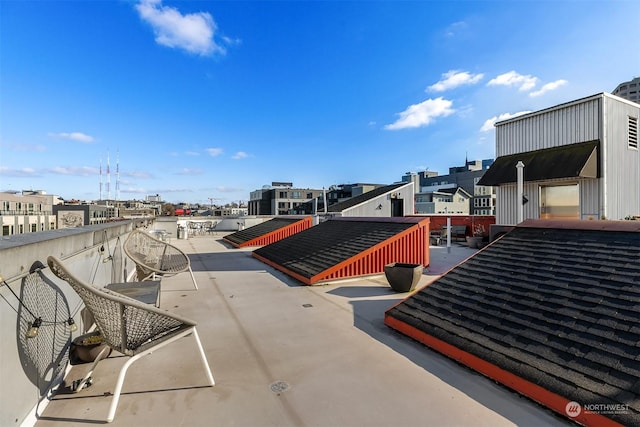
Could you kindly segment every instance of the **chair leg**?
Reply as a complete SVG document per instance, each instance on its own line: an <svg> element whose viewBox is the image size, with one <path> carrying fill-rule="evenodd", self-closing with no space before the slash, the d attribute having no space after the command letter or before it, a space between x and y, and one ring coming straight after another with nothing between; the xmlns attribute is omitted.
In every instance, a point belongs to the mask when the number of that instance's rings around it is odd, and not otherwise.
<svg viewBox="0 0 640 427"><path fill-rule="evenodd" d="M189 270L194 286L197 291L198 289L198 288L194 275L190 266L189 265Z"/></svg>
<svg viewBox="0 0 640 427"><path fill-rule="evenodd" d="M204 351L194 326L161 343L129 358L125 363L121 369L114 390L112 401L109 410L106 422L109 423L113 421L119 400L125 376L128 369L131 364L142 357L148 355L161 348L175 341L193 333L197 343L203 363L207 371L209 381L212 386L215 384L205 356Z"/></svg>
<svg viewBox="0 0 640 427"><path fill-rule="evenodd" d="M121 369L117 380L107 418L106 422L109 423L113 421L119 400L126 372L131 364L141 357L151 353L151 350L143 353L138 354L131 357L125 363Z"/></svg>
<svg viewBox="0 0 640 427"><path fill-rule="evenodd" d="M195 339L200 353L201 359L211 386L215 385L215 382L207 360L198 334L195 328L195 326L193 330L193 335Z"/></svg>
<svg viewBox="0 0 640 427"><path fill-rule="evenodd" d="M106 358L109 353L110 347L106 346L103 348L95 359L90 369L81 380L73 382L72 388L72 392L76 393L80 391L88 384L95 369L98 363L102 360Z"/></svg>

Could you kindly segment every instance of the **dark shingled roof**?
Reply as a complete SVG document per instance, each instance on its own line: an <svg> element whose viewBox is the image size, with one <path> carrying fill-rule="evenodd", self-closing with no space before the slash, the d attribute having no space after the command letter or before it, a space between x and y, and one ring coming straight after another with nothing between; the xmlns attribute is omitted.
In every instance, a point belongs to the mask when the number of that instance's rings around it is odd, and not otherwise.
<svg viewBox="0 0 640 427"><path fill-rule="evenodd" d="M332 219L305 230L279 241L255 250L253 254L275 266L279 266L284 271L293 273L304 279L310 279L343 262L348 260L377 245L425 221L425 218L404 217L392 218L360 218L350 217ZM383 271L384 265L380 265L378 273ZM409 260L397 259L398 262L409 262ZM428 218L426 224L428 234Z"/></svg>
<svg viewBox="0 0 640 427"><path fill-rule="evenodd" d="M231 234L224 237L225 240L237 246L241 246L257 238L269 233L288 226L297 222L300 221L300 218L275 218L237 232Z"/></svg>
<svg viewBox="0 0 640 427"><path fill-rule="evenodd" d="M355 206L382 195L389 192L393 191L398 188L408 184L406 181L402 183L394 184L376 188L367 192L338 203L332 205L328 207L327 212L341 212L347 209Z"/></svg>
<svg viewBox="0 0 640 427"><path fill-rule="evenodd" d="M387 311L385 323L419 340L489 376L562 413L564 408L555 408L496 374L480 364L468 363L446 344L475 356L567 400L582 404L620 404L625 409L604 416L625 425L640 425L640 221L579 221L569 226L551 221L527 221L433 283Z"/></svg>
<svg viewBox="0 0 640 427"><path fill-rule="evenodd" d="M492 186L508 183L515 183L517 179L517 173L516 164L521 160L524 165L524 181L534 181L551 179L584 177L595 178L599 176L597 153L598 141L579 143L560 146L498 157L481 178L477 185Z"/></svg>

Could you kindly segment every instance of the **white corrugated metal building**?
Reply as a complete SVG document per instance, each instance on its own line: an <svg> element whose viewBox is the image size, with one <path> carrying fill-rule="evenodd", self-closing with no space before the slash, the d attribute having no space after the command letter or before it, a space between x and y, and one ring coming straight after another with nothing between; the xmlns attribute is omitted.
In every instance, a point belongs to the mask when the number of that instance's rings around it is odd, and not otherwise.
<svg viewBox="0 0 640 427"><path fill-rule="evenodd" d="M528 200L524 205L523 219L551 218L610 219L623 219L630 216L640 215L640 154L638 144L638 119L640 115L640 105L608 93L601 93L496 123L496 160L478 184L497 186L496 203L496 224L516 224L518 220L518 199L516 165L521 160L524 164L524 196Z"/></svg>

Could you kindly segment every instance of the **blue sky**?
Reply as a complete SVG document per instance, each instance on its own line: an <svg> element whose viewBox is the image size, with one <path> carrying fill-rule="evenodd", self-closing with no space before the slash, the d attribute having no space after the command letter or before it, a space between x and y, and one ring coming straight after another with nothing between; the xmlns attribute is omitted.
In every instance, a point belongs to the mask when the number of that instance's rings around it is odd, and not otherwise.
<svg viewBox="0 0 640 427"><path fill-rule="evenodd" d="M404 172L428 170L444 173L466 159L494 158L494 120L611 90L640 73L640 1L620 1L174 1L162 0L118 1L0 0L0 190L40 189L67 199L98 199L102 169L103 196L116 197L117 168L120 199L141 199L156 193L169 202L224 203L248 199L250 192L274 181L288 181L301 188L320 188L336 184L363 182L387 184L400 180Z"/></svg>

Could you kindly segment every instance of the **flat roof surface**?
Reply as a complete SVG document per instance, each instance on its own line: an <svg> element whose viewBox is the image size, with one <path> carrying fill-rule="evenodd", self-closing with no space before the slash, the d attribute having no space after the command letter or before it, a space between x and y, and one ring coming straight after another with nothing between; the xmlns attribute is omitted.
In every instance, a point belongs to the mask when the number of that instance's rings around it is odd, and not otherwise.
<svg viewBox="0 0 640 427"><path fill-rule="evenodd" d="M162 280L161 307L198 321L198 331L216 382L215 387L208 387L193 338L187 337L133 363L128 371L113 425L118 426L466 426L565 426L570 424L537 404L466 368L385 326L383 322L385 310L409 295L392 292L383 275L312 286L306 286L251 257L251 249L231 249L222 242L223 234L170 241L189 254L199 290L194 290L188 273ZM76 394L58 394L40 415L37 427L84 425L105 419L113 390L118 370L127 359L114 354L99 364L93 376L93 386ZM442 247L431 247L431 264L422 277L420 286L427 284L476 251L462 246L453 246L450 251ZM82 376L90 365L75 365L67 378L71 381Z"/></svg>

